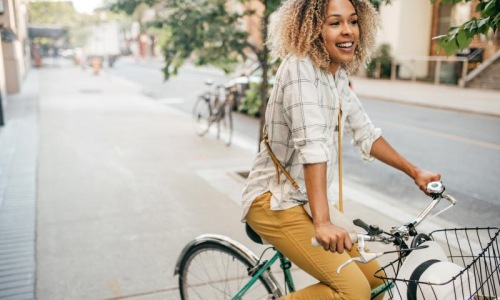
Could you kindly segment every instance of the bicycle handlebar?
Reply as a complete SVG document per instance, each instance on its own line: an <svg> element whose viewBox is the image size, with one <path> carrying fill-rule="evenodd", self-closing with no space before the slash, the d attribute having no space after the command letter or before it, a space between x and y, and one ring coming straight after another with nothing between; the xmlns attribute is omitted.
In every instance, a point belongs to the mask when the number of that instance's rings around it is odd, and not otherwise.
<svg viewBox="0 0 500 300"><path fill-rule="evenodd" d="M396 235L399 238L408 236L410 231L411 230L422 222L440 201L441 199L445 199L451 203L449 205L431 217L434 217L449 209L457 203L457 200L449 194L444 193L445 188L441 181L436 181L428 184L427 187L427 191L433 199L413 221L399 227L400 228L393 227L392 233L390 237L381 236L385 232L376 226L367 224L360 219L354 220L354 224L366 230L366 234L358 234L354 232L349 232L349 237L353 243L358 242L358 250L362 256L356 258L352 258L340 266L337 271L338 272L346 265L353 261L356 261L366 263L380 256L394 251L375 253L366 253L364 250L364 241L374 241L387 243L396 241ZM322 246L314 236L311 240L312 246ZM404 251L412 250L414 249L407 249Z"/></svg>
<svg viewBox="0 0 500 300"><path fill-rule="evenodd" d="M458 202L450 195L444 193L445 189L443 184L439 181L428 183L427 190L433 199L415 219L415 220L406 225L412 224L410 225L416 226L422 222L427 216L434 207L439 203L441 199L445 199L449 201L450 205L437 213L433 216L436 216L453 206Z"/></svg>

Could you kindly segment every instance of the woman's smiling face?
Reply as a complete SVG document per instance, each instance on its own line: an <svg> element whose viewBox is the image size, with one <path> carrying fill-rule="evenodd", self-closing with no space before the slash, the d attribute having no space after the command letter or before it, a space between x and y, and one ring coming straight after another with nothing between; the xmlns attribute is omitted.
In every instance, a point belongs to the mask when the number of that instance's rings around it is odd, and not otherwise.
<svg viewBox="0 0 500 300"><path fill-rule="evenodd" d="M323 27L322 36L324 40L326 48L332 63L330 70L331 72L335 72L337 70L341 63L350 62L354 59L354 53L359 37L358 17L354 7L349 0L329 0L326 12L326 20Z"/></svg>

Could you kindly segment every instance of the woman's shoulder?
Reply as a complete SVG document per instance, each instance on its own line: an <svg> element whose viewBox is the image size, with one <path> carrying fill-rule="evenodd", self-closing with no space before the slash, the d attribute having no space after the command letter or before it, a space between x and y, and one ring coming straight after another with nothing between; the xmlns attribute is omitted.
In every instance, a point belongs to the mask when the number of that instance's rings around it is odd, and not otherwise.
<svg viewBox="0 0 500 300"><path fill-rule="evenodd" d="M299 77L304 78L311 77L316 77L316 78L320 76L321 70L314 65L312 61L309 57L302 57L290 54L288 54L282 61L280 66L281 72L279 72L282 76L279 77L289 77L289 79L296 79Z"/></svg>
<svg viewBox="0 0 500 300"><path fill-rule="evenodd" d="M282 64L283 64L287 66L291 66L308 67L316 69L318 68L315 66L310 58L306 56L299 56L291 54L289 54L283 59Z"/></svg>

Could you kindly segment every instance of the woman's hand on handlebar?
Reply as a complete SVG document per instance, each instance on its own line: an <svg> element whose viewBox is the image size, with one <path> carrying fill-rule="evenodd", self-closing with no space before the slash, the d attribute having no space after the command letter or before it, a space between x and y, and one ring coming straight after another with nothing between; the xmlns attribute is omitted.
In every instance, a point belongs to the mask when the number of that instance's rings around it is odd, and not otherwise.
<svg viewBox="0 0 500 300"><path fill-rule="evenodd" d="M423 191L424 193L428 195L427 189L427 185L431 182L435 181L439 181L441 178L441 174L425 170L417 169L414 179L415 184L419 187L419 189Z"/></svg>
<svg viewBox="0 0 500 300"><path fill-rule="evenodd" d="M330 223L324 223L326 224L315 225L316 237L317 241L321 244L325 251L329 251L334 252L343 253L346 248L349 252L352 248L352 243L348 233L345 229L334 225Z"/></svg>

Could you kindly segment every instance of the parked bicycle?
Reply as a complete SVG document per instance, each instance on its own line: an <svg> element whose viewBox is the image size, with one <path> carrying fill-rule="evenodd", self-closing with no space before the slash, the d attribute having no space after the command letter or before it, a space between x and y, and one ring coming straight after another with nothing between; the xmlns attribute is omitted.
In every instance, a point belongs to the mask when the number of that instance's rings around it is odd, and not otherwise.
<svg viewBox="0 0 500 300"><path fill-rule="evenodd" d="M380 229L377 225L369 225L358 219L353 222L367 232L350 235L353 242L358 242L359 257L349 259L336 270L340 273L346 265L353 262L366 263L385 254L396 253L397 259L382 267L375 273L376 277L383 279L384 283L372 291L371 300L385 292L387 299L447 299L497 299L500 295L500 251L498 239L500 228L467 228L438 230L428 234L417 232L416 228L428 215L443 198L450 204L433 216L436 216L456 204L456 200L444 191L444 187L440 181L428 184L428 191L433 199L413 221L400 226L394 226L388 231ZM179 287L181 299L277 299L295 290L294 282L290 271L291 263L284 255L272 247L266 248L259 257L242 244L226 236L214 234L205 234L196 238L185 246L178 258L174 274L179 276ZM378 242L395 245L396 250L378 253L365 253L365 242ZM284 274L284 287L282 288L271 270L271 266L278 262ZM444 263L430 266L422 272L421 267L411 269L420 256L425 258L423 265L438 261ZM247 224L246 231L250 238L255 242L263 244L262 240ZM264 259L264 254L271 249L275 252L269 260ZM318 242L312 237L312 245ZM444 267L447 278L443 278ZM408 275L408 267L413 271ZM414 276L418 268L420 273Z"/></svg>
<svg viewBox="0 0 500 300"><path fill-rule="evenodd" d="M214 84L212 80L206 80L205 83L210 88L198 97L194 107L193 113L196 124L196 131L199 136L203 136L209 131L213 124L216 124L216 135L218 139L222 138L222 139L228 147L232 143L233 127L232 111L233 103L233 94L222 85L218 85L213 88L210 87Z"/></svg>

